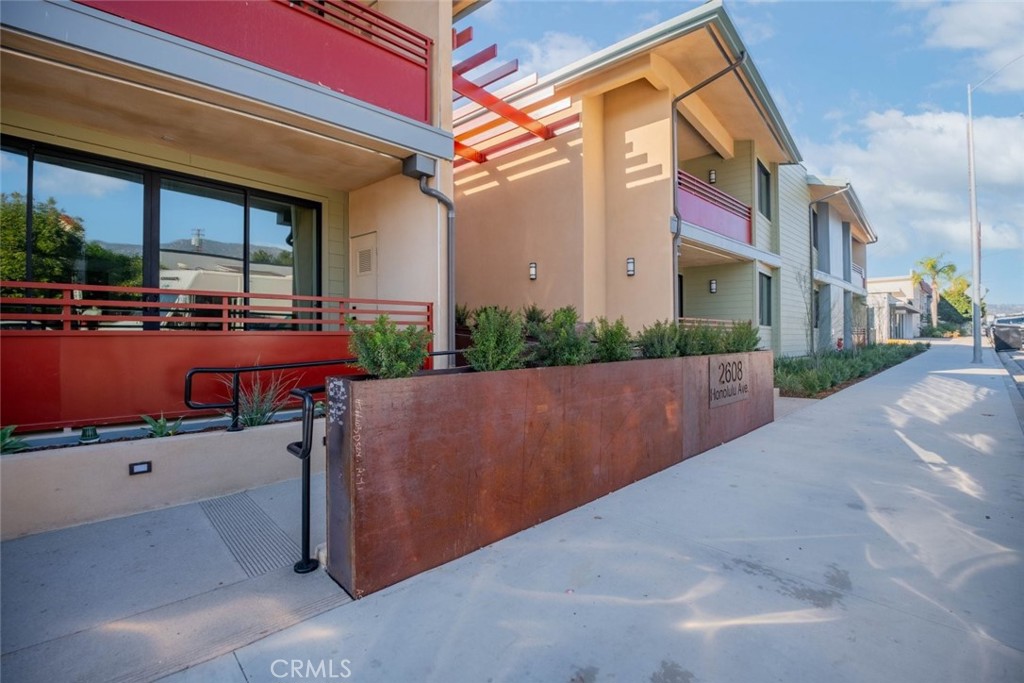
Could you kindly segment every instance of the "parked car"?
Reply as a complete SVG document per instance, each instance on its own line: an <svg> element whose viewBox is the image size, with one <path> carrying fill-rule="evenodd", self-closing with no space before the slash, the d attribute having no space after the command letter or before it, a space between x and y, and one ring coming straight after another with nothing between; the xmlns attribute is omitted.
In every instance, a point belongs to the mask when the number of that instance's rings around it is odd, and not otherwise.
<svg viewBox="0 0 1024 683"><path fill-rule="evenodd" d="M990 334L994 347L997 351L1009 349L1022 349L1022 338L1024 338L1024 313L1012 316L996 318L990 328Z"/></svg>

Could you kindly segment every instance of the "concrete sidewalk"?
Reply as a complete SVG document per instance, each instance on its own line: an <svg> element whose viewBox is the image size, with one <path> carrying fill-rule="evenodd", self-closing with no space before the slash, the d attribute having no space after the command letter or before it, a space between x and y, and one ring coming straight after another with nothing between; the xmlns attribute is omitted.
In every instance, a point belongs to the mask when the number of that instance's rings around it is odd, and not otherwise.
<svg viewBox="0 0 1024 683"><path fill-rule="evenodd" d="M272 584L323 594L318 610L286 609L293 623L264 638L250 632L247 646L218 645L226 654L202 662L216 647L196 649L193 667L163 679L168 682L318 680L402 682L566 681L738 682L765 681L1024 681L1024 438L1011 401L1005 369L989 348L982 366L971 365L971 346L953 341L821 401L806 403L774 423L567 514L362 600L331 607L326 575L285 577L268 572ZM12 586L8 578L8 544L4 544L4 680L151 680L164 666L102 669L100 662L161 655L154 644L214 620L247 623L262 610L258 591L249 603L224 601L195 611L179 605L180 619L96 622L82 643L72 631L61 642L33 632L6 608ZM80 595L70 594L54 622L78 619ZM46 578L61 571L36 555ZM37 643L10 650L9 637ZM155 558L122 559L143 566ZM87 648L112 648L92 656Z"/></svg>

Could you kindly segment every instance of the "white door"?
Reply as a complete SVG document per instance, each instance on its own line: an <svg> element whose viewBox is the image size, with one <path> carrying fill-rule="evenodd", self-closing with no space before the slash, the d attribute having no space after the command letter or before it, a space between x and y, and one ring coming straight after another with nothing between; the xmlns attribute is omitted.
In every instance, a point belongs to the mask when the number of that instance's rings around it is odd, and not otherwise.
<svg viewBox="0 0 1024 683"><path fill-rule="evenodd" d="M350 247L349 266L350 278L349 297L357 299L376 299L378 295L378 269L377 232L372 232L350 238ZM375 310L377 306L357 303L352 306L358 310ZM359 316L360 321L373 320L376 315L367 317Z"/></svg>

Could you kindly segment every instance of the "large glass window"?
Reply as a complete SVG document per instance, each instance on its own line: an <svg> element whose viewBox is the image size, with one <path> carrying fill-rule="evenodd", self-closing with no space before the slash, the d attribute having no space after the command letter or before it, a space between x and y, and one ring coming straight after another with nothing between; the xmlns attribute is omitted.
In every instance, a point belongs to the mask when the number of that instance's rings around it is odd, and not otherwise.
<svg viewBox="0 0 1024 683"><path fill-rule="evenodd" d="M2 203L2 278L6 280L132 287L142 286L213 292L317 295L319 291L319 212L316 204L71 152L5 136L0 161ZM257 317L296 317L289 311L290 301L270 299L247 302L268 311L247 311ZM193 304L220 304L224 297L215 295L169 295L162 300L181 299ZM212 310L190 306L179 311L182 316L214 315ZM133 314L142 311L121 307L118 313ZM75 287L76 297L90 291ZM110 298L132 298L115 292ZM280 324L274 329L292 329L290 325Z"/></svg>
<svg viewBox="0 0 1024 683"><path fill-rule="evenodd" d="M33 209L31 255L34 281L129 287L138 287L143 285L143 175L139 173L40 154L36 156L33 168Z"/></svg>
<svg viewBox="0 0 1024 683"><path fill-rule="evenodd" d="M26 236L28 160L25 154L19 150L3 148L0 152L0 280L22 281L30 278L29 265L26 256Z"/></svg>

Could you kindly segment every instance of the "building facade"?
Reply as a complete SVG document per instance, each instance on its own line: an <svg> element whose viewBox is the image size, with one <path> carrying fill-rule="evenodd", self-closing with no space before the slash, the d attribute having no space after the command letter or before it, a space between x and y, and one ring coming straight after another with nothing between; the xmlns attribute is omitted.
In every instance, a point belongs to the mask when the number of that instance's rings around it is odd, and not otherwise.
<svg viewBox="0 0 1024 683"><path fill-rule="evenodd" d="M585 320L622 317L633 331L662 319L751 321L759 327L763 346L789 356L853 341L866 323L855 311L864 310L866 248L875 238L852 187L835 187L808 175L787 127L721 2L710 2L561 69L507 97L548 129L531 138L480 107L455 112L455 138L479 152L457 162L455 186L461 221L457 241L457 297L469 307L494 304L514 308L575 306Z"/></svg>
<svg viewBox="0 0 1024 683"><path fill-rule="evenodd" d="M447 208L423 188L452 195L451 50L453 15L474 3L380 1L370 6L349 0L188 3L146 2L36 0L5 4L0 22L5 258L5 295L95 301L90 305L38 309L43 316L5 322L3 351L4 423L24 423L32 413L51 426L112 417L46 405L81 402L82 387L67 386L79 329L106 329L106 345L88 350L110 361L105 376L125 369L118 359L138 352L137 340L118 345L115 336L149 334L147 358L168 387L162 400L123 400L118 418L155 411L181 412L181 365L219 365L346 356L346 343L324 337L318 343L297 333L338 333L344 313L325 313L329 306L374 311L419 311L411 321L432 326L436 348L448 346ZM46 355L66 358L63 366L35 357L45 381L24 411L14 381L33 347L25 337L46 333ZM296 332L285 340L234 338L221 349L212 334L190 345L188 332ZM126 389L98 376L89 380L109 402ZM195 318L237 317L246 322L198 323ZM124 301L160 303L160 308L125 307ZM39 290L11 285L17 282L53 285ZM164 330L181 331L170 345Z"/></svg>

